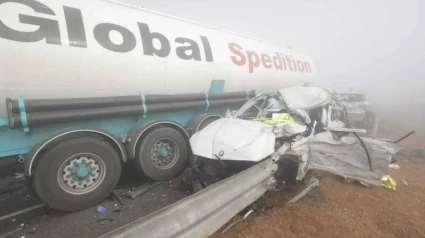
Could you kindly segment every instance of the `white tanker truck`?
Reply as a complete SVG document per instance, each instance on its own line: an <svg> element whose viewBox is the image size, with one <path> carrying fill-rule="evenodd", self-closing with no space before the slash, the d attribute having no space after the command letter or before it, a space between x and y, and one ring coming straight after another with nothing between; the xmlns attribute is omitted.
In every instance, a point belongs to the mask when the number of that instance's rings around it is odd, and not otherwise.
<svg viewBox="0 0 425 238"><path fill-rule="evenodd" d="M121 174L121 164L132 163L143 175L155 180L164 180L177 176L187 166L190 149L188 142L190 135L221 116L226 109L235 109L254 96L256 91L274 91L278 88L311 83L315 76L316 69L310 58L291 49L212 27L113 1L91 0L0 0L0 94L5 103L0 105L0 162L13 160L24 165L26 178L36 195L48 205L54 208L69 211L84 209L104 200L115 187Z"/></svg>

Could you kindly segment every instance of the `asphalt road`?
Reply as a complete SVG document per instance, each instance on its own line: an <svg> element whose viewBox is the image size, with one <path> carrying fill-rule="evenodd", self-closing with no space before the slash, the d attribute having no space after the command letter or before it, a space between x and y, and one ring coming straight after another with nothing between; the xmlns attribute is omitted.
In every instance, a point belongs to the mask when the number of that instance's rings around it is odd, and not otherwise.
<svg viewBox="0 0 425 238"><path fill-rule="evenodd" d="M42 238L53 237L77 237L81 238L90 237L98 237L117 228L169 205L189 195L192 192L175 189L175 184L170 181L166 181L150 190L146 193L135 199L124 197L121 198L125 205L121 205L116 199L111 198L98 205L100 205L106 208L106 212L99 213L96 206L78 212L68 213L55 210L46 207L42 207L20 215L0 221L0 237L38 237ZM26 193L24 188L6 196L0 197L0 217L7 213L40 203L34 199L27 201L24 198ZM123 190L127 189L131 190L137 187L145 185L152 182L144 179L131 170L126 171L118 187ZM12 234L6 235L11 232Z"/></svg>

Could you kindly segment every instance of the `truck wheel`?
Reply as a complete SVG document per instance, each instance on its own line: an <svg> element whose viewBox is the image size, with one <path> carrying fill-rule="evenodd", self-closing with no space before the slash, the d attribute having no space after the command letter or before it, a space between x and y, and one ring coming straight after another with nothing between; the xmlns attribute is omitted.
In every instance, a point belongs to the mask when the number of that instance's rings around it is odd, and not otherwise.
<svg viewBox="0 0 425 238"><path fill-rule="evenodd" d="M181 133L169 127L163 127L152 130L149 134L148 133L141 142L138 148L138 155L135 161L137 167L143 175L155 180L167 180L175 177L181 173L186 167L188 159L188 143Z"/></svg>
<svg viewBox="0 0 425 238"><path fill-rule="evenodd" d="M39 197L48 205L59 210L70 211L75 211L84 209L100 203L110 195L119 180L121 172L121 163L119 155L113 147L108 143L99 139L89 138L78 138L63 142L49 150L41 159L35 171L34 178L35 189Z"/></svg>

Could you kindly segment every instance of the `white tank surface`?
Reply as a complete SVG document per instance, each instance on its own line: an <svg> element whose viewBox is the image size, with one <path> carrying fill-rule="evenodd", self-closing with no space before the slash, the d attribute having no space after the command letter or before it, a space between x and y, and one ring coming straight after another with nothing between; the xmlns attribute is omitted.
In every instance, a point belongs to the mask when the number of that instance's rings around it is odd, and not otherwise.
<svg viewBox="0 0 425 238"><path fill-rule="evenodd" d="M248 90L273 91L279 88L310 83L315 78L316 70L315 66L310 58L291 49L238 34L114 1L94 0L45 0L41 1L27 0L0 0L0 99L23 97L28 99L45 98L69 98L124 95L147 94L199 93L208 90L212 80L225 80L225 92ZM0 116L6 116L5 103L0 103Z"/></svg>

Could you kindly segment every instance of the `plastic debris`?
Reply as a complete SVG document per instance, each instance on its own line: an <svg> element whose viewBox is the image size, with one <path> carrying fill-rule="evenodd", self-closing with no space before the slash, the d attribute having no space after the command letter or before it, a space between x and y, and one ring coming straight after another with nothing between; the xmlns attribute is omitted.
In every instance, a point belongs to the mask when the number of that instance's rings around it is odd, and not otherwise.
<svg viewBox="0 0 425 238"><path fill-rule="evenodd" d="M406 182L403 178L401 181L402 181L402 185L403 183L407 188L408 185L407 180Z"/></svg>
<svg viewBox="0 0 425 238"><path fill-rule="evenodd" d="M97 208L97 212L99 213L103 213L106 212L107 209L106 208L102 206L98 206Z"/></svg>
<svg viewBox="0 0 425 238"><path fill-rule="evenodd" d="M370 185L361 181L355 180L346 176L344 176L344 182L350 184L355 183L353 182L358 182L359 184L364 186L366 187L370 187Z"/></svg>
<svg viewBox="0 0 425 238"><path fill-rule="evenodd" d="M396 189L397 184L395 180L388 175L384 175L381 180L382 186L388 189L395 191Z"/></svg>
<svg viewBox="0 0 425 238"><path fill-rule="evenodd" d="M392 163L387 167L394 169L399 169L400 167L398 164Z"/></svg>

